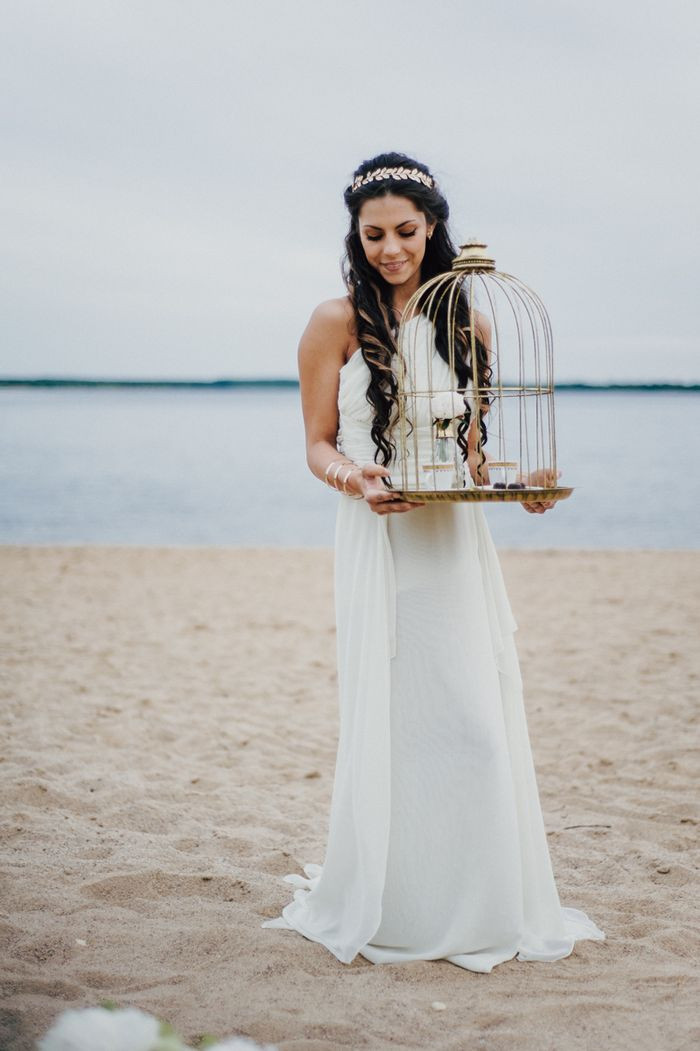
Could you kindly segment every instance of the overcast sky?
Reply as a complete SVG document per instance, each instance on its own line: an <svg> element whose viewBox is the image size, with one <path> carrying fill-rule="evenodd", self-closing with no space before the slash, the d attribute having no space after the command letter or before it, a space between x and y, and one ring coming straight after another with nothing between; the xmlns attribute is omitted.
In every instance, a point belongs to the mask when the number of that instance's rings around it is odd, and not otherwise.
<svg viewBox="0 0 700 1051"><path fill-rule="evenodd" d="M700 380L699 193L700 8L692 2L472 0L75 0L11 0L2 6L3 130L1 375L194 378L296 375L296 344L316 303L343 292L339 264L347 224L341 194L359 160L388 149L410 153L431 166L450 202L455 241L477 234L487 241L499 266L538 290L553 320L557 379Z"/></svg>

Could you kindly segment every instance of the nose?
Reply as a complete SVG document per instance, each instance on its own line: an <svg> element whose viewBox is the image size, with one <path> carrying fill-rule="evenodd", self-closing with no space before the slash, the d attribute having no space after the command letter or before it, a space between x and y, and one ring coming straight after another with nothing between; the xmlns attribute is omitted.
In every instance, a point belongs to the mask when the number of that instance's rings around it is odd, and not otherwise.
<svg viewBox="0 0 700 1051"><path fill-rule="evenodd" d="M391 258L399 256L401 251L401 247L397 239L387 237L384 246L384 256L387 258Z"/></svg>

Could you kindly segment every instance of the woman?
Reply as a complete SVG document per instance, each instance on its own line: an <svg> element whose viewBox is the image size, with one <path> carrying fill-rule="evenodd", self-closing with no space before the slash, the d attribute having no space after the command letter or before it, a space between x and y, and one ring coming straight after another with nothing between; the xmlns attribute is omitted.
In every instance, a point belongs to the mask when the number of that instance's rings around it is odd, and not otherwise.
<svg viewBox="0 0 700 1051"><path fill-rule="evenodd" d="M345 274L348 296L322 303L312 314L299 346L299 366L308 463L315 476L340 491L336 532L335 579L340 705L340 730L325 860L283 878L298 888L280 916L261 925L293 929L327 947L341 962L350 963L358 953L375 963L444 958L466 969L486 972L507 959L552 961L570 954L577 939L604 939L605 935L581 910L561 907L553 876L529 742L511 612L497 557L480 505L447 502L408 504L391 487L396 477L396 375L398 322L411 295L427 278L449 269L456 252L447 230L448 206L427 167L404 155L390 152L361 163L344 195L350 216ZM404 320L432 341L432 370L452 389L444 319L420 314ZM473 478L489 469L477 455L476 432L484 407L460 424L460 446ZM474 317L480 369L489 370L490 331L485 316ZM472 374L465 341L457 366L462 387ZM524 508L541 514L553 505L543 501ZM465 301L459 318L469 323Z"/></svg>

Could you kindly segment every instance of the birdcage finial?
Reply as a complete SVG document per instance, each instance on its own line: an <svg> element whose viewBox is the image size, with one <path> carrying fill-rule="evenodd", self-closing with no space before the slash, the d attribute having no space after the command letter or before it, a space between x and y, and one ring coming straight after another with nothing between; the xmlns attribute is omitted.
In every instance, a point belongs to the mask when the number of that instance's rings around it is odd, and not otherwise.
<svg viewBox="0 0 700 1051"><path fill-rule="evenodd" d="M486 243L476 237L471 237L464 244L460 245L460 253L452 262L452 271L479 270L495 270L495 260L486 255Z"/></svg>

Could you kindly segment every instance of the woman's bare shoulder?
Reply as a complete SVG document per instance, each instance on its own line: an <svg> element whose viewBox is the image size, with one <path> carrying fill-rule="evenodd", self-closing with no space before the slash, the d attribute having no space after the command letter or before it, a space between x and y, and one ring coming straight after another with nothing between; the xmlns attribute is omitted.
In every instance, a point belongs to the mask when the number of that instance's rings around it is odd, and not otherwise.
<svg viewBox="0 0 700 1051"><path fill-rule="evenodd" d="M355 348L355 330L354 309L348 296L322 301L313 311L301 339L300 350L307 355L317 351L327 356L331 347L343 361Z"/></svg>
<svg viewBox="0 0 700 1051"><path fill-rule="evenodd" d="M349 335L354 325L354 310L348 295L323 301L313 310L308 324L317 327L329 328L339 332L344 332Z"/></svg>

